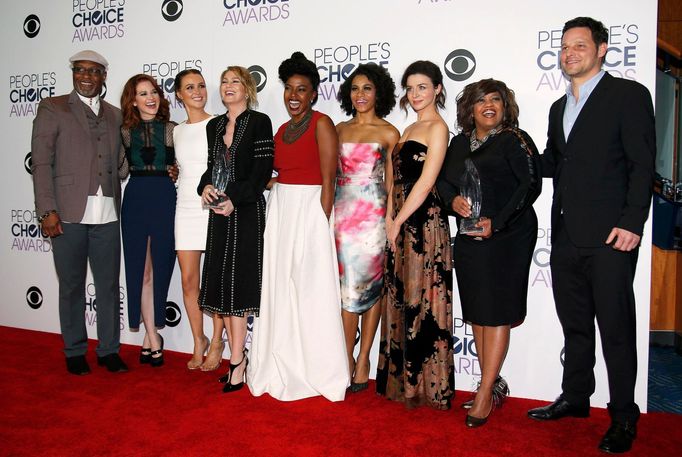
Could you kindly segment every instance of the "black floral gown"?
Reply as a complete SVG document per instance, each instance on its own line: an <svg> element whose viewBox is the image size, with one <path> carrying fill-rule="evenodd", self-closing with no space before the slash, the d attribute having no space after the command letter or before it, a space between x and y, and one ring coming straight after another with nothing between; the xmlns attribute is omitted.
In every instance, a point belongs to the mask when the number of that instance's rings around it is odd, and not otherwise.
<svg viewBox="0 0 682 457"><path fill-rule="evenodd" d="M426 404L437 409L448 409L454 392L454 381L452 339L453 322L452 311L452 273L449 228L445 211L434 187L422 204L405 222L396 241L396 253L387 250L384 292L381 302L382 310L381 335L377 376L377 392L392 400L405 402L407 408ZM426 145L410 140L396 145L392 155L394 183L392 196L394 218L398 213L422 171L427 149Z"/></svg>

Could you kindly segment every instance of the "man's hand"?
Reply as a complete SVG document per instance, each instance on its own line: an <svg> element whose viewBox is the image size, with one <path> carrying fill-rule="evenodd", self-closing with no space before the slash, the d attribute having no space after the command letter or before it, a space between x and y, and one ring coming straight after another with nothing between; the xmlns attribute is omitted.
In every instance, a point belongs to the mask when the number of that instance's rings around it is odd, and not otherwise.
<svg viewBox="0 0 682 457"><path fill-rule="evenodd" d="M174 164L168 168L168 174L174 183L177 182L178 177L179 173L179 168L177 164Z"/></svg>
<svg viewBox="0 0 682 457"><path fill-rule="evenodd" d="M42 222L41 225L42 230L50 237L56 237L63 234L63 230L60 218L57 212L50 213Z"/></svg>
<svg viewBox="0 0 682 457"><path fill-rule="evenodd" d="M606 245L612 245L612 248L624 252L628 252L634 249L639 245L641 238L639 235L618 227L614 227L611 231L606 241Z"/></svg>

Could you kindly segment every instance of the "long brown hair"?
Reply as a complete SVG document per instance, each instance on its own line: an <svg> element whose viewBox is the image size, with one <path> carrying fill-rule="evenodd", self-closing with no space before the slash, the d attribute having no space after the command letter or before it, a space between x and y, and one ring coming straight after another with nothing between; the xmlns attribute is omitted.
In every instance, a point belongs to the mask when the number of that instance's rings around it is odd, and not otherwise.
<svg viewBox="0 0 682 457"><path fill-rule="evenodd" d="M163 91L153 77L145 74L137 74L130 78L126 83L122 92L120 104L123 118L122 125L123 128L134 129L141 121L140 113L134 105L136 94L136 88L138 84L144 81L150 82L159 95L160 100L159 104L159 108L155 119L162 122L170 120L170 115L169 102L165 97Z"/></svg>

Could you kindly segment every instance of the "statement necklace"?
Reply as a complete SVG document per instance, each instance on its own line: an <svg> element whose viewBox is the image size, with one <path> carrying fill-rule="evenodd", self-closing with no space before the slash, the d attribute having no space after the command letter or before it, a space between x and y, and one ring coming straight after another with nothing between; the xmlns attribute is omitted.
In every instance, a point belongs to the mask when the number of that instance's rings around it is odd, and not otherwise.
<svg viewBox="0 0 682 457"><path fill-rule="evenodd" d="M285 130L283 134L283 141L287 144L291 144L298 140L308 128L312 117L312 109L309 109L300 121L295 122L291 119L286 126Z"/></svg>

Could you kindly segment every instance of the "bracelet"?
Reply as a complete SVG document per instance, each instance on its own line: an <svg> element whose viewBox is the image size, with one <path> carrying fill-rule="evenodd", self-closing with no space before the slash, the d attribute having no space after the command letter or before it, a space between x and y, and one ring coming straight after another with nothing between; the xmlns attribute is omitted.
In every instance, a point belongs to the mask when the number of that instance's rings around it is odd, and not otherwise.
<svg viewBox="0 0 682 457"><path fill-rule="evenodd" d="M42 216L38 217L38 222L41 223L49 216L54 213L56 214L58 212L55 210L47 210Z"/></svg>

